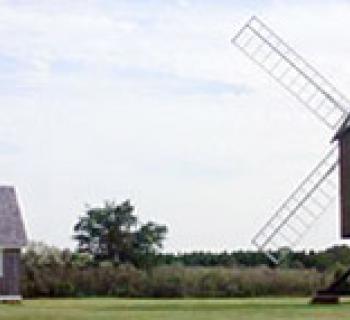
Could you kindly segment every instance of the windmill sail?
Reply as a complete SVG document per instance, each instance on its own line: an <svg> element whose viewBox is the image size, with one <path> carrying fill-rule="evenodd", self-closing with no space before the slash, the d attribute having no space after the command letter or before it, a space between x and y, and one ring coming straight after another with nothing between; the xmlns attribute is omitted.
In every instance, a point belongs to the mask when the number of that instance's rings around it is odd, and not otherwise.
<svg viewBox="0 0 350 320"><path fill-rule="evenodd" d="M336 193L335 191L336 185L333 180L331 174L337 166L338 161L337 148L333 148L302 182L296 189L278 209L267 222L259 231L253 239L252 242L259 250L265 252L268 257L277 265L282 257L277 254L279 249L284 247L293 248L305 234L319 217L326 211L335 198Z"/></svg>
<svg viewBox="0 0 350 320"><path fill-rule="evenodd" d="M334 87L331 83L309 64L268 27L256 17L252 17L248 22L238 33L232 40L232 41L238 48L263 69L303 104L316 116L332 129L338 128L344 120L347 115L350 108L350 103L348 99Z"/></svg>

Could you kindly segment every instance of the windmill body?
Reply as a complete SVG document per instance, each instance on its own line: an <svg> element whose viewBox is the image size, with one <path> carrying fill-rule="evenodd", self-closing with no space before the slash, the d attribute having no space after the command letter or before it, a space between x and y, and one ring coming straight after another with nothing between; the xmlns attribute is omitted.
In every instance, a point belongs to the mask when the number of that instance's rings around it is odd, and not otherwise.
<svg viewBox="0 0 350 320"><path fill-rule="evenodd" d="M296 52L273 31L257 17L253 16L239 31L232 40L233 44L239 48L245 55L262 69L301 103L329 128L335 132L331 149L326 154L277 209L252 239L252 243L261 251L265 253L273 263L278 264L284 256L282 248L293 248L308 231L314 223L329 207L337 196L337 186L332 177L339 163L340 197L340 229L341 237L345 239L350 238L350 101L310 64ZM335 301L340 294L350 294L350 289L344 289L344 284L350 275L350 268L342 277L333 283L326 289L321 291L315 299Z"/></svg>
<svg viewBox="0 0 350 320"><path fill-rule="evenodd" d="M338 142L339 150L339 160L340 168L339 172L340 186L340 211L341 237L345 239L350 239L350 128L348 127L343 129L342 129L337 133L336 138Z"/></svg>

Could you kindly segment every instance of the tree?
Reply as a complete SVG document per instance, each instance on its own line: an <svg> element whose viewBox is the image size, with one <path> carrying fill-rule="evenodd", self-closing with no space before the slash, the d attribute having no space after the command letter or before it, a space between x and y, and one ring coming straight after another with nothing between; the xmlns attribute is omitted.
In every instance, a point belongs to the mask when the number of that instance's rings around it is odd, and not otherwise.
<svg viewBox="0 0 350 320"><path fill-rule="evenodd" d="M152 222L148 222L140 227L139 230L135 233L134 244L134 264L139 267L149 267L155 265L158 261L157 252L159 247L161 249L167 231L167 227L163 225L158 225Z"/></svg>
<svg viewBox="0 0 350 320"><path fill-rule="evenodd" d="M154 255L161 248L167 232L167 227L163 225L158 225L152 221L145 224L140 224L137 217L133 214L134 208L128 200L118 205L114 202L105 202L104 207L88 208L84 216L80 217L74 228L74 234L73 238L78 241L78 248L80 252L86 252L92 255L96 261L111 261L114 263L132 263L136 265L142 265L146 255Z"/></svg>

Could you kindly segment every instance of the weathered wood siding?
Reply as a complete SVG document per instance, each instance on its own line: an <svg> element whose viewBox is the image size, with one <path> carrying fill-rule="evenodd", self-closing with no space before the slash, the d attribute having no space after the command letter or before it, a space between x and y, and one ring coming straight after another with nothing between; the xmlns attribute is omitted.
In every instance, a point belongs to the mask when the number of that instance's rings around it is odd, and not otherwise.
<svg viewBox="0 0 350 320"><path fill-rule="evenodd" d="M4 249L3 254L3 275L0 279L0 295L20 295L20 249Z"/></svg>
<svg viewBox="0 0 350 320"><path fill-rule="evenodd" d="M341 229L341 238L350 238L350 131L348 131L340 137L339 141L340 171L339 169L340 177L340 207L341 211L340 215Z"/></svg>

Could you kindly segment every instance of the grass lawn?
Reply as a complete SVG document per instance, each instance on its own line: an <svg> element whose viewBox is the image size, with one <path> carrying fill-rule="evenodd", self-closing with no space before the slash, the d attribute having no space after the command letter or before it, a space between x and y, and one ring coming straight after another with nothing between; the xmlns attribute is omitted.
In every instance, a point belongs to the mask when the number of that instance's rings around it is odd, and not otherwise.
<svg viewBox="0 0 350 320"><path fill-rule="evenodd" d="M324 305L320 306L309 305L307 299L296 298L258 299L221 299L155 300L95 298L97 299L61 299L27 300L19 305L0 305L0 319L12 320L16 319L37 320L47 319L52 320L73 320L80 319L103 320L107 319L140 320L205 320L209 319L222 320L230 319L249 320L266 319L270 320L281 319L296 320L317 319L350 319L350 302L343 302L339 305L328 306Z"/></svg>

